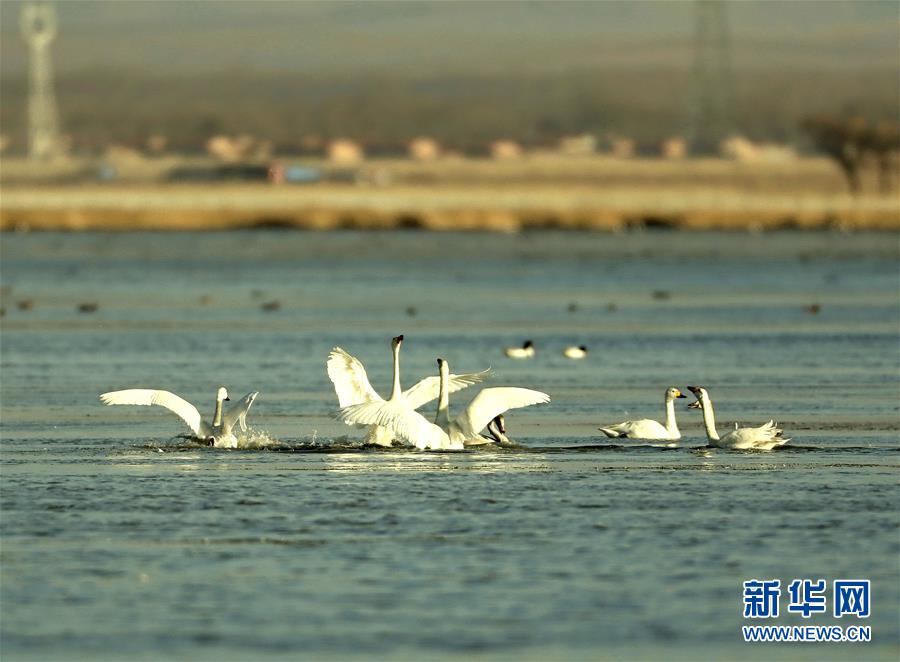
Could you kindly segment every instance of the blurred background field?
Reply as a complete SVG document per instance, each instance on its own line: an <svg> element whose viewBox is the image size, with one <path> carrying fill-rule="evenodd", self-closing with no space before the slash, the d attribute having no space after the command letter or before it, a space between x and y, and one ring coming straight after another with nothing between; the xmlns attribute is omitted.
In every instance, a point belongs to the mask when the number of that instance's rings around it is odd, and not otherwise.
<svg viewBox="0 0 900 662"><path fill-rule="evenodd" d="M4 2L0 7L0 229L192 229L244 227L489 229L550 228L611 229L638 226L705 228L899 228L898 155L900 148L900 5L891 1L730 3L704 0L697 2L506 3L208 2ZM25 16L30 7L50 7L41 20L26 39ZM40 56L33 42L43 29L50 42Z"/></svg>
<svg viewBox="0 0 900 662"><path fill-rule="evenodd" d="M569 159L547 155L503 163L481 159L423 164L400 160L373 160L351 173L326 163L310 162L323 173L323 181L314 184L274 186L266 182L165 182L165 172L184 165L183 160L168 160L122 168L120 181L112 183L49 184L27 179L31 162L8 165L9 178L21 166L21 180L4 188L0 225L3 229L217 229L259 227L293 227L313 229L386 228L456 229L509 231L545 228L616 230L635 227L712 229L869 228L898 228L898 200L891 196L853 196L843 190L842 178L830 162L821 158L802 159L786 164L744 164L715 159L695 159L678 163L649 160L616 160L600 157ZM85 164L71 163L58 171L58 178L76 177ZM205 158L192 161L197 169L217 167Z"/></svg>

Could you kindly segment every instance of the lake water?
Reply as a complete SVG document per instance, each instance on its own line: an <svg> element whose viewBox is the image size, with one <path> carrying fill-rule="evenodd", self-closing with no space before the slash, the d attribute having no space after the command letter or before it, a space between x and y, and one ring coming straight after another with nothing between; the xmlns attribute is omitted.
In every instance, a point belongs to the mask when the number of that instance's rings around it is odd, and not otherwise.
<svg viewBox="0 0 900 662"><path fill-rule="evenodd" d="M447 659L896 659L900 646L900 495L897 478L900 425L900 279L897 234L790 233L460 234L253 232L199 234L7 234L2 237L2 376L0 651L4 659ZM494 367L491 384L524 386L549 392L553 403L509 413L506 424L520 448L437 453L361 448L360 433L330 418L337 401L323 366L330 347L338 344L365 362L374 387L385 394L390 382L390 336L405 333L402 357L404 383L435 373L438 355L459 373ZM664 388L699 383L711 390L721 427L777 420L794 441L773 453L706 450L699 412L677 405L684 440L675 449L604 438L596 427L634 417L662 418ZM167 388L210 410L220 383L235 396L261 391L249 417L256 445L233 451L201 447L184 439L181 422L160 408L102 406L98 393L128 387ZM781 616L762 624L867 625L873 629L867 644L746 644L741 638L743 580L781 579ZM871 617L832 619L831 582L846 577L872 580ZM829 612L807 620L786 612L788 583L795 578L827 579ZM503 358L502 348L527 339L538 346L536 359L516 362ZM563 346L584 343L591 353L580 363L562 358ZM475 391L452 396L457 412Z"/></svg>

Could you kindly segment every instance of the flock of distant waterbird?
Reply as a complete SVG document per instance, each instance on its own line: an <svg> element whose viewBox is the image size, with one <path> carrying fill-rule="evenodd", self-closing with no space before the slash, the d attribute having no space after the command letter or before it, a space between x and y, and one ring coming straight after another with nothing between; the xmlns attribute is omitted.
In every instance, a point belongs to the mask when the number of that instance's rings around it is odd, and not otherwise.
<svg viewBox="0 0 900 662"><path fill-rule="evenodd" d="M535 357L537 352L534 342L530 340L525 340L521 347L508 347L504 349L504 354L507 358L518 359L530 359ZM568 346L563 349L562 354L565 358L576 360L585 358L588 353L588 348L583 345L574 345Z"/></svg>
<svg viewBox="0 0 900 662"><path fill-rule="evenodd" d="M587 353L587 349L583 345L565 348L564 356L574 359L583 358ZM513 353L506 353L510 358L531 358L535 354L526 346L518 348L508 348ZM274 299L259 304L259 309L263 312L276 312L282 309L282 302ZM76 305L76 312L90 314L98 311L100 306L95 302L83 302ZM35 301L31 299L19 299L16 303L16 308L20 311L31 311L35 306ZM804 311L812 315L817 315L823 307L819 302L803 306ZM652 298L658 300L668 300L672 294L666 290L656 290L651 293ZM213 297L208 294L199 296L198 302L203 306L207 306L213 303ZM418 309L411 305L405 308L404 312L409 317L417 317ZM570 313L577 313L581 307L575 302L570 302L565 309ZM252 290L250 299L259 300L266 294L260 290ZM616 303L609 303L606 307L607 311L613 312L619 309ZM5 305L0 305L0 317L5 317L7 310Z"/></svg>
<svg viewBox="0 0 900 662"><path fill-rule="evenodd" d="M393 374L391 392L387 398L380 396L371 385L362 362L339 347L333 347L325 363L339 402L335 417L348 425L365 429L364 444L387 447L403 444L421 450L458 450L491 444L505 446L513 444L506 434L505 414L510 410L550 402L550 396L538 390L508 386L483 388L457 416L451 418L449 400L451 394L483 381L490 376L490 368L475 373L451 374L448 361L437 358L438 375L423 378L405 391L400 386L400 351L404 335L392 338ZM205 420L194 405L169 391L153 389L129 389L104 393L99 398L106 405L157 405L172 411L186 423L197 441L219 448L238 448L239 439L235 430L247 431L246 417L259 392L253 391L225 410L223 402L231 400L224 386L217 391L213 420ZM759 427L737 427L720 436L716 428L714 410L708 391L701 386L687 386L696 399L688 408L701 408L709 445L727 449L746 450L770 450L789 441L772 420ZM631 420L599 428L607 437L675 442L682 438L675 418L674 400L687 397L677 388L671 386L665 390L665 424L651 419ZM533 358L536 353L534 342L527 341L520 347L507 347L503 353L510 358ZM416 410L435 400L439 401L435 415L430 420ZM581 347L566 347L564 354L570 358L585 358L588 349Z"/></svg>

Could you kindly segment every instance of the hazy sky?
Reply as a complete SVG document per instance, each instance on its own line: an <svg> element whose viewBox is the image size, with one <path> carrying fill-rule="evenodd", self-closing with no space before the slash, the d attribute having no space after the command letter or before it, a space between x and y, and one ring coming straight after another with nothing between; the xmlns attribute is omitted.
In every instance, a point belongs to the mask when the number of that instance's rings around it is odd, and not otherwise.
<svg viewBox="0 0 900 662"><path fill-rule="evenodd" d="M429 72L550 71L572 68L686 66L690 63L695 5L690 1L564 2L317 2L125 1L68 0L57 3L61 31L53 49L57 72L99 68L187 75L210 70L288 70L319 74L388 71L426 76ZM896 0L802 1L727 2L736 66L840 68L897 66L900 53L900 4ZM4 0L0 5L0 66L6 75L24 71L26 50L19 33L18 17L22 2Z"/></svg>

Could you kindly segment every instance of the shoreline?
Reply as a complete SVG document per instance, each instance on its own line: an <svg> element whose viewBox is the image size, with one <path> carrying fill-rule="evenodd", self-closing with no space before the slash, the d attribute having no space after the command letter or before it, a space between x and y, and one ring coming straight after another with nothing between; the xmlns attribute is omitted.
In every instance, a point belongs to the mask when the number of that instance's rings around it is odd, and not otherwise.
<svg viewBox="0 0 900 662"><path fill-rule="evenodd" d="M363 189L353 186L281 187L218 184L213 186L87 187L34 187L4 190L0 199L0 231L29 230L65 231L214 230L257 228L293 228L307 230L362 229L417 229L437 231L476 230L503 232L545 229L613 231L634 228L705 230L835 229L900 230L900 203L893 197L808 194L786 195L709 190L683 191L656 188L599 190L582 187L509 187L480 189L471 187L396 187Z"/></svg>
<svg viewBox="0 0 900 662"><path fill-rule="evenodd" d="M119 165L117 181L99 182L94 178L63 182L65 172L88 172L88 162L61 164L41 170L33 163L4 159L0 201L0 231L23 230L184 230L188 231L254 228L293 228L307 230L362 229L406 229L510 232L545 229L614 231L632 228L711 230L823 229L900 230L900 200L896 194L875 193L874 180L868 180L861 196L850 196L836 167L823 158L801 158L788 162L748 163L711 159L676 161L645 159L618 160L600 156L580 158L537 156L516 161L450 160L422 163L403 160L372 160L340 172L345 181L327 181L334 173L325 162L306 163L326 178L307 184L273 184L266 182L166 182L163 175L185 160L140 161Z"/></svg>

